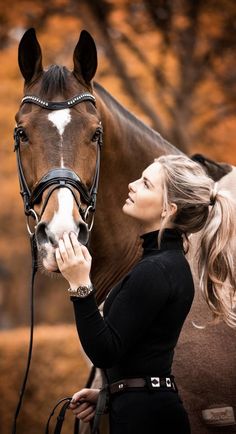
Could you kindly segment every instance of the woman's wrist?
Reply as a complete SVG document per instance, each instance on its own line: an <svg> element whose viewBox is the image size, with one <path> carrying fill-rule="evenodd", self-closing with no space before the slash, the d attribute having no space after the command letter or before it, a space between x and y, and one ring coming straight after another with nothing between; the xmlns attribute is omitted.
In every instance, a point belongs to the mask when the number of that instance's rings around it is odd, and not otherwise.
<svg viewBox="0 0 236 434"><path fill-rule="evenodd" d="M76 291L77 288L81 286L91 286L92 284L90 279L83 280L81 279L80 281L76 282L69 282L70 288L72 291Z"/></svg>
<svg viewBox="0 0 236 434"><path fill-rule="evenodd" d="M95 290L91 282L88 284L82 284L73 288L69 287L68 290L68 294L69 292L70 296L78 298L85 298L90 295L90 294L95 292Z"/></svg>

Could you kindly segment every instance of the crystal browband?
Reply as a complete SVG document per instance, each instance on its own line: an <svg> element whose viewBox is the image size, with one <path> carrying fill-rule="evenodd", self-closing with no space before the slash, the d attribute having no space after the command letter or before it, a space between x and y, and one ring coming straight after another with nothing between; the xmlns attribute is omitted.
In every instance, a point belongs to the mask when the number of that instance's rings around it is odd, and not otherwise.
<svg viewBox="0 0 236 434"><path fill-rule="evenodd" d="M95 105L96 101L95 97L90 93L82 93L71 98L71 99L59 102L53 101L47 101L33 95L28 95L24 96L21 102L21 106L22 105L26 103L32 103L49 110L57 110L64 109L70 107L72 107L77 104L83 101L90 101Z"/></svg>

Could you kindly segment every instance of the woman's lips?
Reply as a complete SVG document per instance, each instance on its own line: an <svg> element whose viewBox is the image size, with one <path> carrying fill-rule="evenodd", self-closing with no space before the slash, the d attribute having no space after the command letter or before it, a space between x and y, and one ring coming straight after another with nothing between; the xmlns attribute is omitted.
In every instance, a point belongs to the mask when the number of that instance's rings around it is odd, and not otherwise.
<svg viewBox="0 0 236 434"><path fill-rule="evenodd" d="M133 203L134 203L134 202L130 195L129 195L127 199L126 198L126 203L127 201Z"/></svg>

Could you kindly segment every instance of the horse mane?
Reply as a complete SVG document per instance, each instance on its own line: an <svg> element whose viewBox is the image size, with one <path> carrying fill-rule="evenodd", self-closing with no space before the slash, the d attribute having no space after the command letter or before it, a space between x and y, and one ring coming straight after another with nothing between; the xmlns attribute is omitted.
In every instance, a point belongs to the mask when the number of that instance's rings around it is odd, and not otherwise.
<svg viewBox="0 0 236 434"><path fill-rule="evenodd" d="M58 94L63 95L65 90L66 90L67 84L66 86L68 74L66 67L58 65L51 65L44 73L42 79L40 94L41 98L45 98L49 99L53 98L54 95Z"/></svg>
<svg viewBox="0 0 236 434"><path fill-rule="evenodd" d="M139 119L122 105L105 89L98 83L94 81L94 87L97 92L102 95L102 97L110 103L116 108L118 112L122 114L124 118L130 120L132 124L136 126L142 133L151 136L161 144L165 146L169 153L175 153L173 154L179 153L183 153L177 148L161 136L162 135Z"/></svg>

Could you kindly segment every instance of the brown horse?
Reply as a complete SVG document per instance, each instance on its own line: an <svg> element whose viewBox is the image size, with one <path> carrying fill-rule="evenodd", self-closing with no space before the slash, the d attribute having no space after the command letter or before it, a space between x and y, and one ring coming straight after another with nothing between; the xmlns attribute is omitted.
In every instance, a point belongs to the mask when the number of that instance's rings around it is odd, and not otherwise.
<svg viewBox="0 0 236 434"><path fill-rule="evenodd" d="M56 272L57 268L54 256L55 248L64 231L75 231L80 241L84 243L88 240L91 221L93 217L90 212L95 210L95 219L89 242L93 259L92 278L97 288L98 302L103 301L111 286L121 278L139 258L141 250L137 228L122 214L121 209L127 195L127 186L130 181L140 176L143 169L157 157L162 154L177 154L181 152L165 140L156 132L146 126L126 110L106 91L99 85L92 82L97 66L97 56L95 43L89 34L83 30L74 52L74 68L72 72L61 66L53 66L43 71L41 49L33 29L29 29L24 35L19 45L19 66L25 80L24 97L17 115L16 146L21 175L21 189L23 194L26 214L35 216L36 222L35 234L40 264L50 272ZM220 403L225 400L233 406L234 401L230 368L236 359L232 355L227 362L227 366L217 365L218 373L228 371L228 377L223 381L231 392L226 396L213 382L208 389L209 369L203 366L202 359L207 353L211 354L212 334L214 335L215 360L220 360L222 352L222 341L226 344L225 351L229 353L232 336L224 327L219 326L216 336L211 328L197 333L189 320L185 328L177 356L176 374L182 381L184 389L183 394L195 428L194 434L209 432L201 423L199 415L202 405L206 407L215 402L211 397L218 394ZM197 361L195 351L203 340L208 344L203 355L200 350ZM201 371L201 379L192 393L193 378L198 377ZM196 370L191 376L185 375L195 363ZM196 394L204 398L204 405L202 399L195 401Z"/></svg>
<svg viewBox="0 0 236 434"><path fill-rule="evenodd" d="M144 167L156 157L164 153L180 153L157 133L136 119L108 94L100 85L91 83L97 67L96 47L93 40L87 32L82 32L74 53L74 69L71 73L65 67L53 66L43 72L41 50L33 30L29 30L24 34L19 47L19 65L25 81L25 96L36 96L42 101L69 101L76 95L91 93L96 97L96 105L90 100L85 100L69 108L58 110L50 110L36 104L36 100L24 98L16 117L20 138L20 157L25 178L30 191L37 189L40 180L55 168L66 168L78 175L86 191L91 188L96 169L99 128L103 127L103 144L101 152L101 167L95 221L90 241L90 245L94 260L93 275L98 291L99 300L103 299L106 292L131 266L137 257L137 231L121 213L121 208L127 196L127 186L129 182L139 176ZM58 240L64 231L75 231L80 241L85 242L88 237L88 226L83 219L87 204L75 187L54 189L48 199L48 190L52 189L54 185L49 185L34 203L34 209L41 220L36 229L36 237L40 262L47 271L57 271L54 253Z"/></svg>

